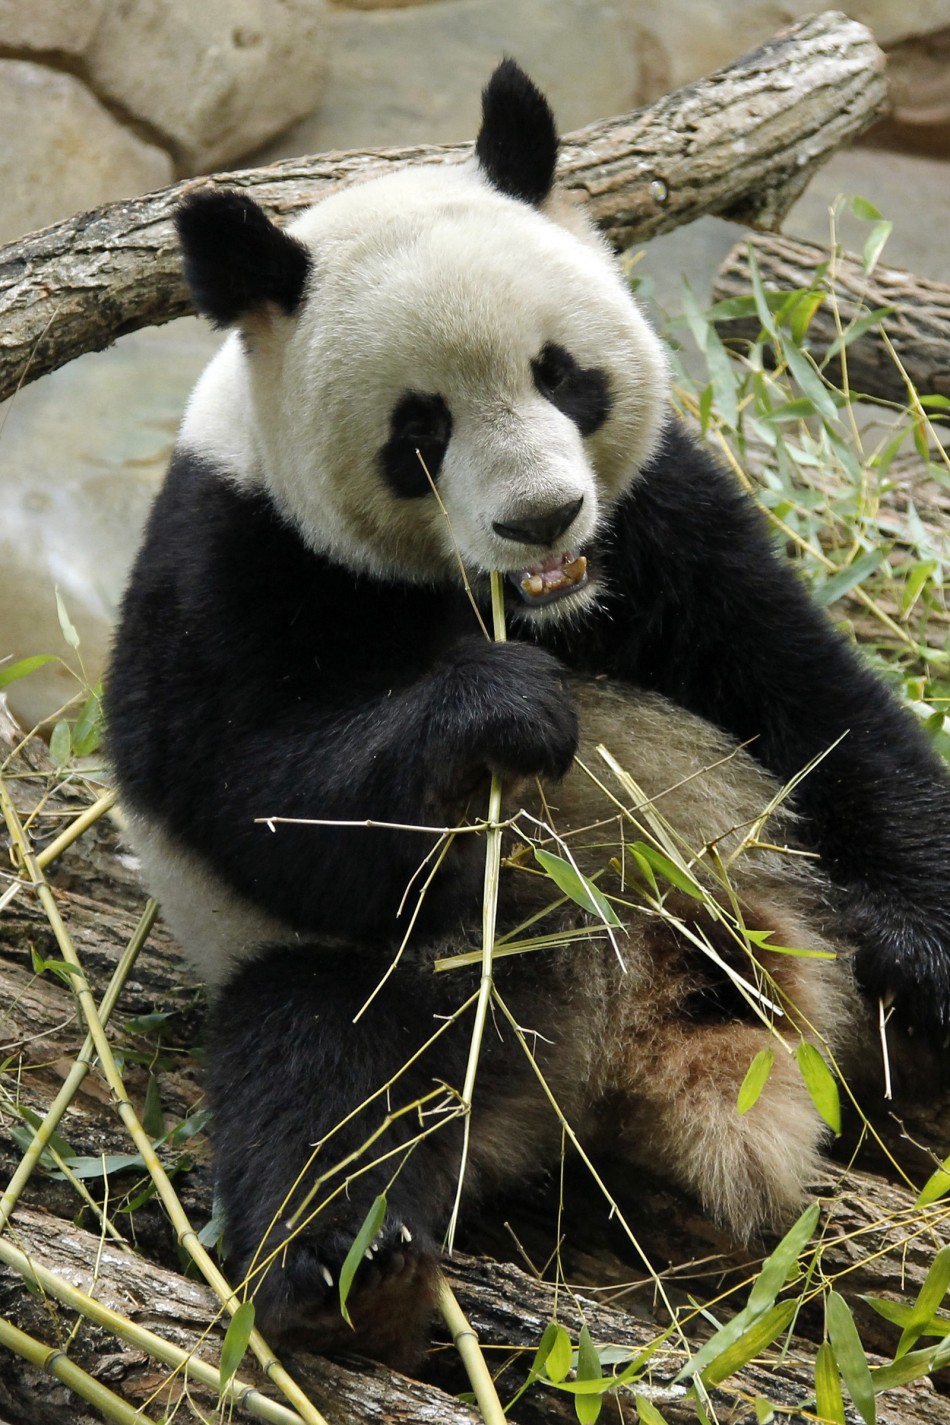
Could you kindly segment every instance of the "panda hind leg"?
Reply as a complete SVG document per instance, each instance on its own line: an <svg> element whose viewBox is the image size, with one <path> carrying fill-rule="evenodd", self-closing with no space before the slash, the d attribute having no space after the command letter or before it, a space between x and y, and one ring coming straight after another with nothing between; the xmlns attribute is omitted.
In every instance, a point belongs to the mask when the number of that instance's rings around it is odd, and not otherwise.
<svg viewBox="0 0 950 1425"><path fill-rule="evenodd" d="M453 1197L459 1158L458 1123L444 1113L445 1126L424 1133L440 1116L421 1117L416 1103L433 1103L433 1084L462 1081L465 1036L442 1035L437 1048L400 1072L434 1030L438 1005L427 1003L432 976L395 973L356 1024L353 1019L379 982L389 958L311 946L268 950L242 968L219 994L213 1009L207 1073L214 1139L216 1192L225 1220L226 1266L235 1285L246 1282L255 1302L257 1323L270 1341L323 1353L346 1349L409 1370L423 1351L439 1285L438 1242ZM385 1192L387 1209L378 1234L357 1270L346 1302L352 1325L341 1315L340 1270L377 1197Z"/></svg>
<svg viewBox="0 0 950 1425"><path fill-rule="evenodd" d="M800 1211L828 1132L806 1089L793 1052L802 1037L836 1042L848 1020L848 975L841 967L820 960L767 953L757 955L768 976L759 980L763 992L781 1005L785 1013L774 1020L777 1036L762 1021L720 967L666 924L652 923L642 946L650 968L649 988L628 1005L611 1056L622 1143L628 1158L649 1167L661 1162L664 1172L698 1198L705 1209L741 1243L765 1231L783 1231ZM746 924L755 929L774 928L774 943L827 950L814 928L764 904L746 907ZM685 903L676 908L746 980L754 979L750 959L725 929ZM771 1048L775 1055L766 1085L750 1111L738 1113L738 1092L756 1053Z"/></svg>

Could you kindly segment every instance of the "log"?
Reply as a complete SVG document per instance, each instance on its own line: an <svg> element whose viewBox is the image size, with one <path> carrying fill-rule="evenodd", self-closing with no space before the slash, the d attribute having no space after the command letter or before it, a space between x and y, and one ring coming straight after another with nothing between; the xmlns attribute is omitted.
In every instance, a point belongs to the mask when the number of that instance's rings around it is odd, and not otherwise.
<svg viewBox="0 0 950 1425"><path fill-rule="evenodd" d="M834 11L802 22L733 64L645 108L586 127L565 137L558 170L564 186L584 202L593 221L615 246L624 247L710 212L767 228L776 228L817 167L871 124L886 107L885 60L868 30ZM410 164L460 163L471 155L471 144L339 153L282 162L265 168L188 180L143 198L116 203L74 217L0 249L0 398L82 353L106 347L120 335L185 314L192 310L182 281L171 218L184 193L219 185L249 192L276 218L290 218L337 185Z"/></svg>
<svg viewBox="0 0 950 1425"><path fill-rule="evenodd" d="M950 285L919 277L903 270L878 264L868 278L860 258L845 253L836 257L820 287L834 295L843 328L869 310L891 308L880 324L920 396L936 395L950 399ZM718 270L713 291L714 302L745 295L751 292L750 249L767 290L792 291L812 288L818 266L829 261L829 249L773 234L754 234L734 245ZM865 395L903 405L908 401L907 385L876 327L860 336L847 347L847 379L852 395ZM808 329L807 346L816 361L821 363L838 334L832 301L827 299L817 310ZM719 335L728 342L754 342L761 328L757 318L718 322ZM833 359L825 369L828 378L840 387L844 375L841 362ZM947 413L933 411L935 419Z"/></svg>

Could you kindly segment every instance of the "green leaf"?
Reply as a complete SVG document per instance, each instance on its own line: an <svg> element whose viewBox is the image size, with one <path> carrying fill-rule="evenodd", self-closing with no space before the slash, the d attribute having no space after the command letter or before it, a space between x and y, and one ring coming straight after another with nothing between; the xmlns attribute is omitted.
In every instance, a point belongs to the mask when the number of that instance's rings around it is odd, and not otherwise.
<svg viewBox="0 0 950 1425"><path fill-rule="evenodd" d="M788 309L780 313L780 321L788 326L792 340L797 345L801 345L805 339L814 316L825 301L825 295L822 291L809 290L794 294L793 300Z"/></svg>
<svg viewBox="0 0 950 1425"><path fill-rule="evenodd" d="M828 1334L837 1364L855 1406L867 1425L875 1425L876 1417L874 1387L863 1347L849 1307L838 1293L832 1291L827 1294L826 1317Z"/></svg>
<svg viewBox="0 0 950 1425"><path fill-rule="evenodd" d="M938 1251L911 1311L910 1318L904 1328L895 1353L895 1360L905 1354L918 1340L944 1300L950 1285L950 1246L945 1246Z"/></svg>
<svg viewBox="0 0 950 1425"><path fill-rule="evenodd" d="M928 1206L945 1196L950 1190L950 1156L948 1156L941 1165L932 1175L924 1186L915 1203L916 1208Z"/></svg>
<svg viewBox="0 0 950 1425"><path fill-rule="evenodd" d="M55 724L50 738L49 749L52 760L59 767L63 767L69 761L72 751L72 744L70 728L68 723L65 719L61 719Z"/></svg>
<svg viewBox="0 0 950 1425"><path fill-rule="evenodd" d="M222 1346L220 1362L220 1376L222 1389L232 1380L243 1358L254 1326L255 1307L252 1300L243 1301L234 1313L228 1326Z"/></svg>
<svg viewBox="0 0 950 1425"><path fill-rule="evenodd" d="M791 1300L776 1304L762 1315L728 1348L717 1355L703 1373L702 1380L707 1385L717 1385L746 1365L770 1345L789 1325L798 1307L798 1301Z"/></svg>
<svg viewBox="0 0 950 1425"><path fill-rule="evenodd" d="M98 749L101 741L103 719L100 702L100 694L97 690L86 700L72 728L71 736L74 755L81 757L89 756Z"/></svg>
<svg viewBox="0 0 950 1425"><path fill-rule="evenodd" d="M50 663L61 661L53 655L36 655L24 659L0 669L0 690L17 680Z"/></svg>
<svg viewBox="0 0 950 1425"><path fill-rule="evenodd" d="M70 620L60 593L57 587L55 594L58 619L63 636L68 645L76 651L80 645L80 640L78 632Z"/></svg>
<svg viewBox="0 0 950 1425"><path fill-rule="evenodd" d="M837 407L835 399L814 365L792 341L782 342L782 352L791 374L802 391L812 402L817 413L830 422L837 419Z"/></svg>
<svg viewBox="0 0 950 1425"><path fill-rule="evenodd" d="M545 1368L548 1378L555 1384L564 1380L570 1370L572 1358L572 1351L570 1339L565 1329L559 1325L555 1325L555 1336L545 1362Z"/></svg>
<svg viewBox="0 0 950 1425"><path fill-rule="evenodd" d="M820 1346L816 1357L815 1368L815 1381L817 1414L824 1421L834 1422L834 1425L846 1425L843 1399L838 1368L831 1343L826 1340Z"/></svg>
<svg viewBox="0 0 950 1425"><path fill-rule="evenodd" d="M753 245L748 242L747 247L748 264L756 311L760 324L772 339L778 336L775 321L767 303L760 272Z"/></svg>
<svg viewBox="0 0 950 1425"><path fill-rule="evenodd" d="M847 205L854 216L863 221L877 222L882 220L882 215L876 207L864 198L856 195L850 197Z"/></svg>
<svg viewBox="0 0 950 1425"><path fill-rule="evenodd" d="M55 1130L47 1139L47 1145L64 1159L71 1159L74 1155L74 1151L68 1142ZM41 1116L31 1108L22 1104L17 1106L17 1112L33 1130L38 1131L43 1121ZM32 1134L29 1139L32 1141Z"/></svg>
<svg viewBox="0 0 950 1425"><path fill-rule="evenodd" d="M387 1199L385 1193L375 1198L348 1252L341 1268L339 1282L339 1296L341 1313L349 1325L353 1324L347 1309L346 1302L356 1273L369 1247L378 1235L387 1211Z"/></svg>
<svg viewBox="0 0 950 1425"><path fill-rule="evenodd" d="M581 1327L578 1343L576 1374L577 1382L602 1382L603 1372L599 1356L586 1324ZM603 1403L603 1394L577 1394L575 1398L575 1411L580 1425L594 1425L600 1415Z"/></svg>
<svg viewBox="0 0 950 1425"><path fill-rule="evenodd" d="M667 1425L666 1419L657 1407L648 1398L636 1393L634 1399L635 1410L642 1425Z"/></svg>
<svg viewBox="0 0 950 1425"><path fill-rule="evenodd" d="M680 866L665 854L642 840L629 844L627 848L641 866L645 861L653 871L658 873L675 887L697 900L704 901L706 897L702 887L685 867ZM656 883L654 877L648 877L656 888Z"/></svg>
<svg viewBox="0 0 950 1425"><path fill-rule="evenodd" d="M768 1048L758 1052L753 1059L740 1087L737 1102L737 1108L740 1115L747 1113L758 1100L768 1080L775 1058L774 1050Z"/></svg>
<svg viewBox="0 0 950 1425"><path fill-rule="evenodd" d="M830 577L814 591L814 598L816 602L825 607L842 597L877 569L886 559L888 551L879 547L865 553Z"/></svg>
<svg viewBox="0 0 950 1425"><path fill-rule="evenodd" d="M755 1412L758 1425L768 1425L775 1419L775 1407L770 1401L763 1397L757 1397L754 1403Z"/></svg>
<svg viewBox="0 0 950 1425"><path fill-rule="evenodd" d="M947 1341L942 1341L935 1346L908 1353L889 1365L870 1371L871 1380L876 1394L895 1387L903 1385L930 1374L946 1365L950 1356Z"/></svg>
<svg viewBox="0 0 950 1425"><path fill-rule="evenodd" d="M849 326L832 342L827 351L825 361L831 360L842 348L849 346L870 330L877 327L884 318L892 314L896 310L892 307L882 307L870 311Z"/></svg>
<svg viewBox="0 0 950 1425"><path fill-rule="evenodd" d="M796 1059L806 1087L817 1111L837 1136L841 1131L840 1101L837 1083L819 1051L807 1041L802 1040L796 1054Z"/></svg>
<svg viewBox="0 0 950 1425"><path fill-rule="evenodd" d="M864 271L867 276L872 272L888 239L893 228L893 222L883 220L875 224L864 245L863 254Z"/></svg>
<svg viewBox="0 0 950 1425"><path fill-rule="evenodd" d="M809 1205L786 1233L773 1251L765 1260L749 1295L747 1309L752 1312L759 1312L770 1306L797 1266L799 1257L812 1238L817 1227L820 1214L819 1204L815 1202Z"/></svg>
<svg viewBox="0 0 950 1425"><path fill-rule="evenodd" d="M66 1165L73 1176L81 1180L105 1178L111 1175L132 1170L141 1171L145 1170L145 1161L139 1154L104 1154L97 1156L73 1156L66 1160Z"/></svg>
<svg viewBox="0 0 950 1425"><path fill-rule="evenodd" d="M619 926L621 923L616 913L599 889L564 858L536 847L534 854L538 862L563 893L588 912L597 916L610 926Z"/></svg>

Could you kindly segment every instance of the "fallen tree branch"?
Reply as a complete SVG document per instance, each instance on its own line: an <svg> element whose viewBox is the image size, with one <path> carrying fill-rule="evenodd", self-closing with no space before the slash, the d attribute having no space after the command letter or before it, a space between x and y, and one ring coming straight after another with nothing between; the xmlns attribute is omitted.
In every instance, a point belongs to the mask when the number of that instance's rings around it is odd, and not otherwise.
<svg viewBox="0 0 950 1425"><path fill-rule="evenodd" d="M866 312L884 308L892 309L880 323L919 396L935 395L950 398L950 285L918 277L900 269L878 265L868 277L861 259L843 253L835 258L821 286L833 294L843 329ZM714 302L749 294L751 290L750 248L766 290L795 291L812 287L818 266L829 261L829 249L772 234L754 234L734 245L720 267L712 293ZM905 382L877 327L856 338L847 348L848 383L850 391L906 405L908 394ZM815 312L808 329L807 344L816 361L820 363L839 334L832 301L827 299ZM754 341L761 327L755 317L718 323L719 334L726 340ZM842 384L842 363L833 359L824 370L830 381Z"/></svg>
<svg viewBox="0 0 950 1425"><path fill-rule="evenodd" d="M867 29L833 11L799 24L733 64L634 113L602 121L566 136L558 169L564 186L584 201L593 220L613 245L623 247L710 213L774 229L818 166L872 123L886 107L884 58ZM146 197L116 203L62 222L0 249L0 398L82 353L103 348L127 332L170 320L191 310L181 277L170 217L183 194L209 185L239 188L252 194L274 217L290 218L335 186L409 164L461 163L472 151L468 145L344 153L287 161L266 168L186 181Z"/></svg>

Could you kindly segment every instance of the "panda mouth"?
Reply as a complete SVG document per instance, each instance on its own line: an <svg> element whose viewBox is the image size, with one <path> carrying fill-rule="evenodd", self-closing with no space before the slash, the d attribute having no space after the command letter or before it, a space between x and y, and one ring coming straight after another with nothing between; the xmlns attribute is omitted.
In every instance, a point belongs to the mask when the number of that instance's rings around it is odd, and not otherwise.
<svg viewBox="0 0 950 1425"><path fill-rule="evenodd" d="M584 587L588 583L587 558L569 550L549 556L542 561L528 565L519 570L510 572L508 576L524 603L531 607L539 607L565 597Z"/></svg>

